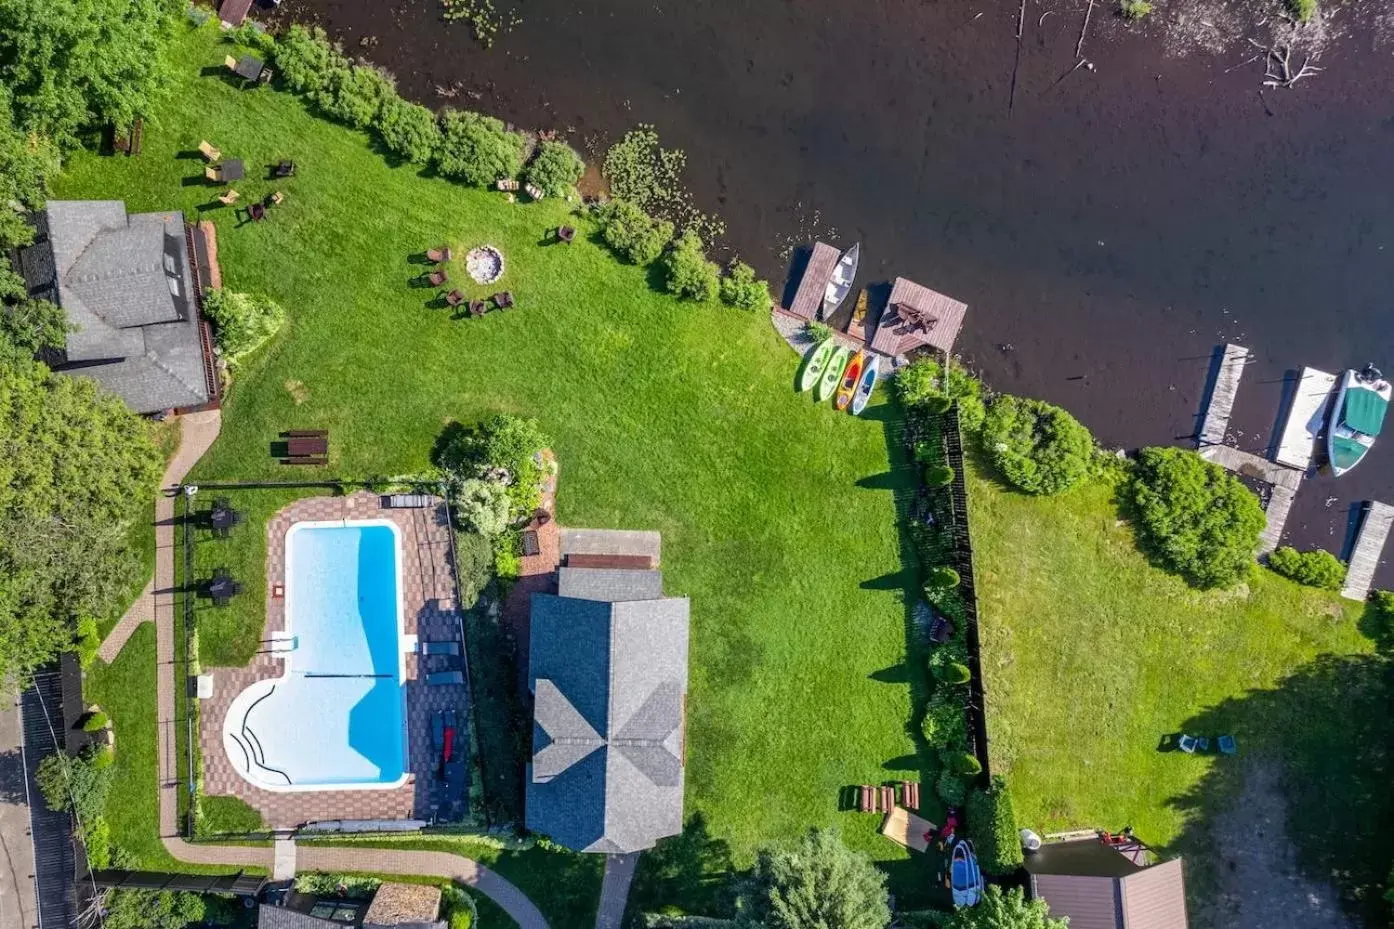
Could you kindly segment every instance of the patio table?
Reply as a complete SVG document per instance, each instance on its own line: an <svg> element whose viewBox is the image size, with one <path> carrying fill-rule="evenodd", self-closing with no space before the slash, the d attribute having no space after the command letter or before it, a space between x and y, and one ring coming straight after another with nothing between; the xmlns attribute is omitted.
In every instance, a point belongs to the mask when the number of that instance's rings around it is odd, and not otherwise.
<svg viewBox="0 0 1394 929"><path fill-rule="evenodd" d="M243 178L245 174L244 162L240 159L227 159L220 164L221 172L222 181L235 181Z"/></svg>

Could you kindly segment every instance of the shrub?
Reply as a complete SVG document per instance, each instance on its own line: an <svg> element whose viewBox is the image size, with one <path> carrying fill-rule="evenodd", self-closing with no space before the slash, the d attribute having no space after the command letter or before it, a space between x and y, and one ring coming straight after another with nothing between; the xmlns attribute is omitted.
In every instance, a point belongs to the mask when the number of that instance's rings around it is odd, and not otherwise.
<svg viewBox="0 0 1394 929"><path fill-rule="evenodd" d="M116 889L109 892L106 899L107 910L101 922L104 929L185 929L202 924L208 912L203 896L188 892L153 891Z"/></svg>
<svg viewBox="0 0 1394 929"><path fill-rule="evenodd" d="M449 929L469 929L478 922L477 908L473 899L466 891L452 883L442 887L442 897L441 916L447 920Z"/></svg>
<svg viewBox="0 0 1394 929"><path fill-rule="evenodd" d="M319 26L309 28L296 24L280 36L276 44L275 63L281 78L293 91L317 98L326 88L331 75L347 67L347 61Z"/></svg>
<svg viewBox="0 0 1394 929"><path fill-rule="evenodd" d="M342 897L352 899L365 899L371 897L382 883L380 879L365 876L326 872L303 872L296 875L294 881L295 890L299 893L322 897Z"/></svg>
<svg viewBox="0 0 1394 929"><path fill-rule="evenodd" d="M950 771L957 775L965 777L973 777L982 772L982 766L976 756L966 751L945 751L940 757L946 771Z"/></svg>
<svg viewBox="0 0 1394 929"><path fill-rule="evenodd" d="M107 715L100 710L95 710L85 715L81 728L87 732L96 732L106 728L108 721Z"/></svg>
<svg viewBox="0 0 1394 929"><path fill-rule="evenodd" d="M1269 556L1268 565L1272 570L1303 585L1331 591L1339 590L1343 585L1346 574L1346 565L1326 550L1299 552L1292 547L1284 546L1279 548Z"/></svg>
<svg viewBox="0 0 1394 929"><path fill-rule="evenodd" d="M931 695L921 725L921 732L929 748L959 750L966 746L966 732L962 691L948 691L941 688Z"/></svg>
<svg viewBox="0 0 1394 929"><path fill-rule="evenodd" d="M471 430L461 430L449 440L440 457L441 465L463 480L491 475L505 486L515 513L531 514L540 503L540 487L544 474L539 459L541 451L549 444L536 421L507 414L496 414Z"/></svg>
<svg viewBox="0 0 1394 929"><path fill-rule="evenodd" d="M93 870L105 869L111 866L111 840L109 823L102 815L82 822L80 836L85 849L88 867Z"/></svg>
<svg viewBox="0 0 1394 929"><path fill-rule="evenodd" d="M656 260L662 253L664 247L673 235L673 227L670 222L652 219L634 204L624 200L613 200L604 213L603 235L608 246L628 262L637 265L646 265Z"/></svg>
<svg viewBox="0 0 1394 929"><path fill-rule="evenodd" d="M99 771L111 767L115 760L115 751L112 745L108 744L93 747L88 754L87 759L92 768Z"/></svg>
<svg viewBox="0 0 1394 929"><path fill-rule="evenodd" d="M820 343L831 337L833 333L831 327L825 323L814 321L810 321L805 324L805 328L809 335L815 342Z"/></svg>
<svg viewBox="0 0 1394 929"><path fill-rule="evenodd" d="M1094 452L1093 441L1089 432L1065 410L1042 401L1005 396L997 397L988 411L983 428L983 443L994 465L1010 483L1027 493L1049 495L1069 489L1087 475Z"/></svg>
<svg viewBox="0 0 1394 929"><path fill-rule="evenodd" d="M1129 21L1139 21L1145 18L1153 12L1153 5L1147 0L1121 0L1120 9L1122 16Z"/></svg>
<svg viewBox="0 0 1394 929"><path fill-rule="evenodd" d="M435 156L441 143L441 134L435 115L425 107L394 96L384 102L377 124L378 133L388 150L408 162L422 165L430 163Z"/></svg>
<svg viewBox="0 0 1394 929"><path fill-rule="evenodd" d="M475 604L493 576L495 559L492 541L476 533L456 532L456 557L459 568L459 579L463 609L469 609Z"/></svg>
<svg viewBox="0 0 1394 929"><path fill-rule="evenodd" d="M101 643L98 625L94 617L84 616L77 621L74 648L76 652L81 666L85 669L89 667L95 658Z"/></svg>
<svg viewBox="0 0 1394 929"><path fill-rule="evenodd" d="M1014 887L1006 891L995 885L988 885L977 906L957 908L943 924L944 929L1069 929L1069 919L1050 917L1048 903L1040 898L1028 900L1021 887Z"/></svg>
<svg viewBox="0 0 1394 929"><path fill-rule="evenodd" d="M510 502L507 489L499 483L478 479L468 479L461 484L457 499L460 518L465 527L473 530L486 538L493 538L505 530L510 522Z"/></svg>
<svg viewBox="0 0 1394 929"><path fill-rule="evenodd" d="M952 685L959 685L968 683L971 679L970 669L964 664L960 662L950 662L935 668L935 677L942 683Z"/></svg>
<svg viewBox="0 0 1394 929"><path fill-rule="evenodd" d="M668 291L679 296L702 302L709 300L717 293L719 285L719 268L706 259L703 243L695 230L689 229L674 241L667 254L665 265L666 274L665 285Z"/></svg>
<svg viewBox="0 0 1394 929"><path fill-rule="evenodd" d="M286 321L286 314L282 306L269 299L223 289L207 291L204 303L205 314L214 322L223 356L230 365L235 365L266 342L279 331Z"/></svg>
<svg viewBox="0 0 1394 929"><path fill-rule="evenodd" d="M566 196L583 175L585 167L581 157L568 145L562 142L549 140L541 142L534 158L527 168L527 180L550 196L559 197Z"/></svg>
<svg viewBox="0 0 1394 929"><path fill-rule="evenodd" d="M514 532L500 535L496 542L494 554L494 570L495 576L502 580L507 581L518 578L521 567L521 539L519 533Z"/></svg>
<svg viewBox="0 0 1394 929"><path fill-rule="evenodd" d="M1229 587L1247 575L1251 569L1257 540L1265 525L1265 516L1257 497L1223 469L1190 451L1174 448L1143 448L1126 492L1137 512L1140 538L1153 554L1197 588Z"/></svg>
<svg viewBox="0 0 1394 929"><path fill-rule="evenodd" d="M948 566L940 566L930 570L926 586L927 590L939 591L950 590L958 587L961 582L960 574L953 568Z"/></svg>
<svg viewBox="0 0 1394 929"><path fill-rule="evenodd" d="M907 407L924 409L930 412L946 412L948 405L945 400L958 405L960 427L965 434L974 433L981 427L985 413L981 382L959 366L950 365L946 375L940 363L929 358L921 358L898 370L894 378L896 393L901 402Z"/></svg>
<svg viewBox="0 0 1394 929"><path fill-rule="evenodd" d="M477 186L492 185L496 180L515 177L521 169L524 145L522 136L508 130L500 120L471 112L448 110L441 117L443 136L436 165L441 174Z"/></svg>
<svg viewBox="0 0 1394 929"><path fill-rule="evenodd" d="M328 114L357 129L365 129L377 122L385 104L397 98L394 80L374 66L357 65L350 68L334 70L330 77L326 96L322 96L321 105Z"/></svg>
<svg viewBox="0 0 1394 929"><path fill-rule="evenodd" d="M1308 22L1317 15L1319 8L1318 0L1286 0L1289 13L1299 22L1304 23Z"/></svg>
<svg viewBox="0 0 1394 929"><path fill-rule="evenodd" d="M968 787L967 783L963 777L946 768L940 772L936 782L936 791L940 798L947 806L956 807L961 806L966 798Z"/></svg>
<svg viewBox="0 0 1394 929"><path fill-rule="evenodd" d="M969 796L965 812L967 834L974 844L982 870L988 874L998 876L1009 874L1021 866L1023 858L1011 795L1004 781L999 777L995 777L989 790L974 790Z"/></svg>
<svg viewBox="0 0 1394 929"><path fill-rule="evenodd" d="M924 479L925 484L930 487L946 487L953 483L955 472L951 467L941 464L931 464L926 467Z"/></svg>
<svg viewBox="0 0 1394 929"><path fill-rule="evenodd" d="M265 56L273 55L276 47L276 38L249 19L230 31L227 37L235 44L255 51Z"/></svg>
<svg viewBox="0 0 1394 929"><path fill-rule="evenodd" d="M60 752L44 758L36 772L36 781L48 807L53 810L63 812L72 810L84 821L93 820L103 814L112 778L109 766L96 766L90 756L70 757Z"/></svg>
<svg viewBox="0 0 1394 929"><path fill-rule="evenodd" d="M793 846L761 849L754 869L742 889L740 911L750 917L751 924L777 929L883 929L891 922L885 876L866 855L846 848L836 831L812 829Z"/></svg>
<svg viewBox="0 0 1394 929"><path fill-rule="evenodd" d="M764 280L757 279L754 269L747 264L734 259L721 279L719 291L722 302L728 305L748 310L768 310L771 302L768 285Z"/></svg>

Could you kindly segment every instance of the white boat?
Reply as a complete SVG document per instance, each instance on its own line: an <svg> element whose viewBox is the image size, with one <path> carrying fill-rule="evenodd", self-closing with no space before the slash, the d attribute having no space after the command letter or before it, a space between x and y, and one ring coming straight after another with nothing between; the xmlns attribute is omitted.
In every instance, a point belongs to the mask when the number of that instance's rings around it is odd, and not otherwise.
<svg viewBox="0 0 1394 929"><path fill-rule="evenodd" d="M1361 461L1371 448L1382 427L1391 397L1391 385L1372 364L1359 371L1350 368L1343 373L1327 437L1328 456L1333 474L1338 477L1348 471Z"/></svg>
<svg viewBox="0 0 1394 929"><path fill-rule="evenodd" d="M856 243L839 257L832 276L826 287L822 307L821 318L826 319L833 314L849 294L855 277L858 265L860 244Z"/></svg>
<svg viewBox="0 0 1394 929"><path fill-rule="evenodd" d="M863 368L858 386L851 407L851 414L860 415L867 405L873 392L879 377L880 355L868 353L869 357Z"/></svg>

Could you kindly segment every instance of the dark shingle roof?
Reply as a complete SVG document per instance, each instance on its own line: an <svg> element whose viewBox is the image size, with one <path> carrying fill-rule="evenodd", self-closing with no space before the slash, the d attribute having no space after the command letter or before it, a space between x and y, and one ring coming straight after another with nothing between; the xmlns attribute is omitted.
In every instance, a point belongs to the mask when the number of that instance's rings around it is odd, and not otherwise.
<svg viewBox="0 0 1394 929"><path fill-rule="evenodd" d="M327 929L332 926L343 926L339 923L318 918L284 907L260 904L258 908L257 921L257 929Z"/></svg>
<svg viewBox="0 0 1394 929"><path fill-rule="evenodd" d="M655 570L612 569L592 568L586 569L563 567L559 569L558 595L563 597L610 602L657 599L662 597L662 573Z"/></svg>

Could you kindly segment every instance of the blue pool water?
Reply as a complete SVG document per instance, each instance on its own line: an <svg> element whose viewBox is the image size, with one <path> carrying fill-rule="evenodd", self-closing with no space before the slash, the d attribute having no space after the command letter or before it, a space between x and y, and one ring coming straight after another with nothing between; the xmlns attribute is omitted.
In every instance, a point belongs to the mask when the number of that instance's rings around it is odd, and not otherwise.
<svg viewBox="0 0 1394 929"><path fill-rule="evenodd" d="M404 777L406 753L398 575L398 542L394 525L378 522L328 524L300 523L286 535L286 628L296 639L283 678L254 684L234 701L225 729L234 737L228 751L235 765L255 782L274 790L394 785Z"/></svg>

